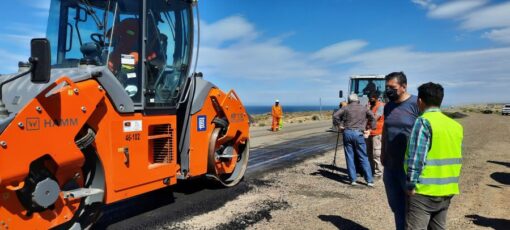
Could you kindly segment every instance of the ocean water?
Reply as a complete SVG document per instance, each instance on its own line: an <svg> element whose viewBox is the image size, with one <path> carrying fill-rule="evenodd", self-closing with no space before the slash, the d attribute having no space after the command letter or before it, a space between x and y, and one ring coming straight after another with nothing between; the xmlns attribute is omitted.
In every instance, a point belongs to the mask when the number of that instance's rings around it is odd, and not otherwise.
<svg viewBox="0 0 510 230"><path fill-rule="evenodd" d="M294 106L296 105L288 106L282 105L282 108L284 113L291 112L296 112L315 111L319 111L321 107L317 106ZM271 107L273 106L245 106L246 110L247 110L248 114L252 115L270 113L271 111ZM338 106L324 105L322 107L322 111L332 111L338 108Z"/></svg>

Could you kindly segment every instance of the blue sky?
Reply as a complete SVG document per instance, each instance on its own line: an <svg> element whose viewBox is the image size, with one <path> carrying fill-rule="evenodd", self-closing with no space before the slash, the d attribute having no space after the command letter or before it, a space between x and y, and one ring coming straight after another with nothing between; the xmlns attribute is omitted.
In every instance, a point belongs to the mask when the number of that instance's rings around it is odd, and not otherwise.
<svg viewBox="0 0 510 230"><path fill-rule="evenodd" d="M442 84L446 89L445 104L463 104L485 102L510 102L510 96L506 93L510 88L510 1L482 0L459 0L455 1L435 0L322 0L312 1L296 0L290 1L200 0L200 10L202 31L199 67L205 77L225 90L234 88L246 105L268 105L277 97L285 105L316 105L321 97L324 104L338 104L338 90L345 90L349 76L355 74L386 74L393 71L404 71L408 76L410 92L414 93L421 83L432 81ZM28 55L28 43L31 37L44 36L49 0L19 0L4 2L4 11L0 16L3 23L0 27L0 58L5 60L0 68L0 74L15 71L17 61L26 59Z"/></svg>

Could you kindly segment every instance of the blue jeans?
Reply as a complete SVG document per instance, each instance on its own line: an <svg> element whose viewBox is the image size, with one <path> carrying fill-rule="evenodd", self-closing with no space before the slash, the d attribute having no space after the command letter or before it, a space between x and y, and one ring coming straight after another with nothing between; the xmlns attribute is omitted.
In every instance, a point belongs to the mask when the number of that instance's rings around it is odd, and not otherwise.
<svg viewBox="0 0 510 230"><path fill-rule="evenodd" d="M355 182L357 178L356 168L355 164L354 157L358 158L361 164L362 168L364 172L364 176L367 183L373 183L372 173L366 150L366 145L364 137L362 132L353 130L346 129L343 134L344 150L347 166L348 173L350 178L351 182Z"/></svg>
<svg viewBox="0 0 510 230"><path fill-rule="evenodd" d="M389 205L391 209L394 214L395 225L397 230L405 230L406 203L407 195L405 192L406 175L402 166L402 170L385 168L384 167L383 180Z"/></svg>

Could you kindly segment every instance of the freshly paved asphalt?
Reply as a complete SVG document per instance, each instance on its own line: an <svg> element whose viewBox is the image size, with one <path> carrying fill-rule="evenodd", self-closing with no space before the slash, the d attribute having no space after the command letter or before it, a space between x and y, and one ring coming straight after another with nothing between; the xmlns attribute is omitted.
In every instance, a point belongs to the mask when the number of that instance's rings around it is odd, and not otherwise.
<svg viewBox="0 0 510 230"><path fill-rule="evenodd" d="M101 218L94 228L99 229L149 229L172 225L191 216L197 215L217 209L227 202L248 191L259 183L258 178L267 173L296 164L308 158L334 150L337 136L336 132L327 132L330 123L323 122L309 124L288 126L280 133L274 134L265 129L256 129L251 131L251 139L259 142L250 149L250 155L249 166L244 180L238 185L232 188L221 188L204 179L180 182L175 186L162 189L105 207ZM270 135L279 135L281 142L274 144L267 142L273 139ZM316 130L308 135L307 130ZM292 135L298 133L303 135L296 135Z"/></svg>

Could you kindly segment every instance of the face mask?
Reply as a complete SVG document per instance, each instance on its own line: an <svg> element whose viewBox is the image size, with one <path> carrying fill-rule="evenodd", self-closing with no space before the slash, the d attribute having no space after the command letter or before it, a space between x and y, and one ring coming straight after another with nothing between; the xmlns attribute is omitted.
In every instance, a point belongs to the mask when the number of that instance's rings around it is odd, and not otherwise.
<svg viewBox="0 0 510 230"><path fill-rule="evenodd" d="M394 101L398 100L399 96L396 89L388 88L385 92L386 95L390 101Z"/></svg>

